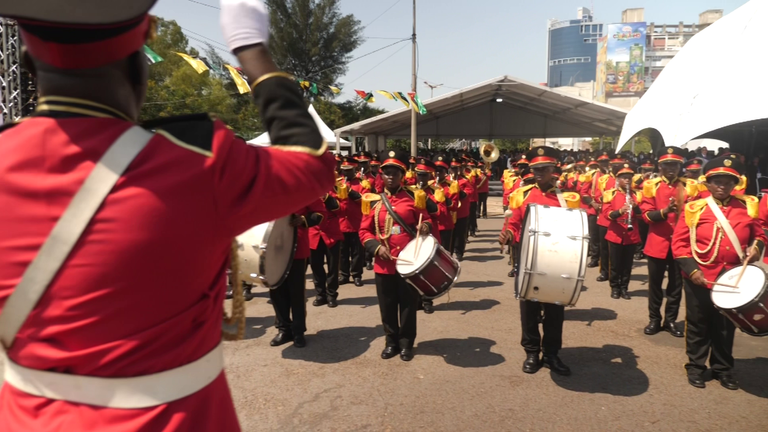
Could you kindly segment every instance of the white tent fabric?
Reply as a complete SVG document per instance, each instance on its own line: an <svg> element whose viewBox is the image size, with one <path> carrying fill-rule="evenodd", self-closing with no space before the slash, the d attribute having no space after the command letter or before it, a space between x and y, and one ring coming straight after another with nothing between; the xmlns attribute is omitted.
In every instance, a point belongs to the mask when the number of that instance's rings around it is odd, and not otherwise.
<svg viewBox="0 0 768 432"><path fill-rule="evenodd" d="M315 121L323 138L331 148L336 142L336 137L334 132L326 125L312 105L309 105L308 111ZM266 132L261 135L247 142L250 144L258 146L268 146L271 142L268 132ZM347 141L341 138L341 144L348 146L351 144Z"/></svg>
<svg viewBox="0 0 768 432"><path fill-rule="evenodd" d="M682 145L681 148L688 150L695 150L699 148L705 148L711 152L717 152L719 148L730 148L729 144L723 141L715 139L696 139L690 141L687 143Z"/></svg>
<svg viewBox="0 0 768 432"><path fill-rule="evenodd" d="M673 58L647 92L626 117L619 143L623 145L639 132L649 128L657 130L667 146L681 146L689 141L721 128L745 122L768 118L768 86L760 84L755 72L768 70L768 56L758 54L765 50L762 43L765 39L765 25L768 20L768 0L752 0L746 4L713 24L691 39L679 53Z"/></svg>

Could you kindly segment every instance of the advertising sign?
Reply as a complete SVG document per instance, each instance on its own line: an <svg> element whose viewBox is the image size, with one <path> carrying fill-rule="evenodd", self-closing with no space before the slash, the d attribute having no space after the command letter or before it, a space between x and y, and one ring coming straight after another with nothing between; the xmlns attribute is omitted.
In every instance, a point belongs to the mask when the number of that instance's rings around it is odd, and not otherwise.
<svg viewBox="0 0 768 432"><path fill-rule="evenodd" d="M606 102L607 59L607 46L608 36L603 36L598 39L597 48L597 53L596 62L597 66L595 92L595 100L604 103Z"/></svg>
<svg viewBox="0 0 768 432"><path fill-rule="evenodd" d="M604 73L600 68L600 46L598 43L598 60L597 81L604 80L605 97L640 97L645 91L645 66L646 40L646 23L630 23L614 24L606 26L605 37L607 41L605 49Z"/></svg>

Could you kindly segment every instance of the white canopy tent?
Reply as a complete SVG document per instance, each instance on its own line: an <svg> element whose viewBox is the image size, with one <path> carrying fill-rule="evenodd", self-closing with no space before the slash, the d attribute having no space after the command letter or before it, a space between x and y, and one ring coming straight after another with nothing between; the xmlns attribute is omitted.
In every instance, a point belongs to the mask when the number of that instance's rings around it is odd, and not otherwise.
<svg viewBox="0 0 768 432"><path fill-rule="evenodd" d="M333 131L326 125L312 105L310 105L308 111L315 121L323 138L331 148L337 142L337 138ZM268 131L247 142L250 144L260 146L268 146L271 142ZM343 139L340 139L341 149L349 149L351 146L350 142Z"/></svg>
<svg viewBox="0 0 768 432"><path fill-rule="evenodd" d="M670 62L650 88L626 117L619 142L620 147L641 132L649 136L655 143L670 146L681 146L696 138L712 137L721 139L733 145L735 141L744 141L746 127L752 129L756 120L768 119L768 86L760 84L759 71L768 70L768 56L762 56L765 27L768 16L768 0L752 0L746 4L694 36Z"/></svg>
<svg viewBox="0 0 768 432"><path fill-rule="evenodd" d="M715 139L706 139L698 139L692 140L682 145L681 148L688 150L696 150L700 148L706 148L710 152L716 153L719 148L729 149L729 144L723 141Z"/></svg>

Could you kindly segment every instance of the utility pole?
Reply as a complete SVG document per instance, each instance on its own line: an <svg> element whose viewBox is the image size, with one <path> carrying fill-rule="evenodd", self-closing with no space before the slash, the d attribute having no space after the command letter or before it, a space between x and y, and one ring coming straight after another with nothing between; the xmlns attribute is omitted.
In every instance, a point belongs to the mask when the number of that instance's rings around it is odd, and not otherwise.
<svg viewBox="0 0 768 432"><path fill-rule="evenodd" d="M416 94L417 83L416 60L416 46L416 0L413 0L413 22L412 45L412 92ZM418 149L417 136L417 114L415 109L412 109L411 116L411 156L416 157Z"/></svg>
<svg viewBox="0 0 768 432"><path fill-rule="evenodd" d="M427 81L424 81L424 84L431 88L431 95L430 99L433 98L434 94L434 89L438 88L443 86L445 84L432 84Z"/></svg>

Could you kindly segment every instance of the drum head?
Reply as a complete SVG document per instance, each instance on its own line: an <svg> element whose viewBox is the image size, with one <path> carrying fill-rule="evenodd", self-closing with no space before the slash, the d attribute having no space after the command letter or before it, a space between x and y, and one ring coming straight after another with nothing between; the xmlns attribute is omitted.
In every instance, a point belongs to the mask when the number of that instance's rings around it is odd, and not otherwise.
<svg viewBox="0 0 768 432"><path fill-rule="evenodd" d="M722 286L714 285L711 296L713 303L718 307L722 309L735 309L745 305L758 297L766 284L766 273L759 267L752 265L748 265L738 285L739 289L735 290L731 288ZM717 282L734 285L741 270L741 265L722 274L717 280Z"/></svg>
<svg viewBox="0 0 768 432"><path fill-rule="evenodd" d="M518 268L518 274L515 279L515 289L517 294L521 296L524 295L524 290L527 286L530 279L530 275L524 271L527 269L532 269L533 265L534 251L532 250L534 247L535 236L530 236L530 230L534 229L535 231L538 218L538 204L529 204L526 209L521 229L523 230L520 237L520 250Z"/></svg>
<svg viewBox="0 0 768 432"><path fill-rule="evenodd" d="M396 270L402 275L411 275L421 270L431 259L434 253L437 243L433 236L429 235L421 237L418 256L416 254L416 239L409 242L402 250L398 256L406 260L412 261L413 264L407 263L403 261L396 261Z"/></svg>
<svg viewBox="0 0 768 432"><path fill-rule="evenodd" d="M267 284L271 287L275 287L282 283L286 277L293 259L296 248L296 229L290 226L290 215L270 223L271 227L265 239L266 243L266 250L264 267Z"/></svg>

